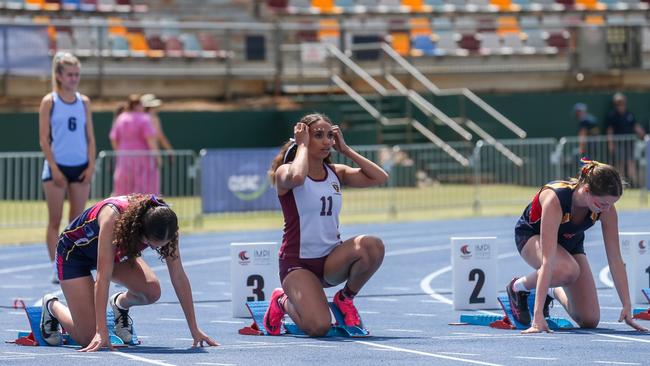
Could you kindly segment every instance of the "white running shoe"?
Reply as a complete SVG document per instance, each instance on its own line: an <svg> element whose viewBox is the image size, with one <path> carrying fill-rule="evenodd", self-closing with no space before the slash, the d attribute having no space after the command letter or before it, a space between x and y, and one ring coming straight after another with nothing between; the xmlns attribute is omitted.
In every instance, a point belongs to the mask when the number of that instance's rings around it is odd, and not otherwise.
<svg viewBox="0 0 650 366"><path fill-rule="evenodd" d="M133 336L133 324L132 320L129 315L129 311L121 309L116 305L116 301L117 297L122 293L119 292L110 297L109 302L110 305L114 314L114 329L115 333L123 342L127 344L131 343Z"/></svg>
<svg viewBox="0 0 650 366"><path fill-rule="evenodd" d="M40 324L40 328L42 336L46 343L53 346L57 346L61 344L62 340L61 333L59 326L59 321L52 315L48 309L47 305L50 301L54 300L58 301L58 298L51 294L45 294L42 299L42 311Z"/></svg>

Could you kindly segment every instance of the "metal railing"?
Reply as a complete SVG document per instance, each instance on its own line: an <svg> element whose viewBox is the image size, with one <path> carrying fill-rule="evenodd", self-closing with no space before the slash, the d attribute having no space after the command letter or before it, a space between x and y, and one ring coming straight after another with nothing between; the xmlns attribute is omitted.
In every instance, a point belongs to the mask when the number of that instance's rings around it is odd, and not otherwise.
<svg viewBox="0 0 650 366"><path fill-rule="evenodd" d="M343 213L373 218L390 215L406 218L422 218L422 211L449 212L459 209L478 214L489 214L505 208L511 214L522 210L539 187L548 181L573 177L579 171L579 158L584 155L619 167L622 176L629 184L619 204L623 207L644 207L647 203L647 151L650 147L650 141L643 141L634 136L596 136L582 140L577 137L512 140L499 140L497 144L462 142L448 142L449 146L464 156L470 157L468 165L462 165L439 147L431 143L389 146L381 145L354 147L358 152L381 165L390 175L389 181L382 186L364 189L346 188ZM39 153L0 153L0 228L33 227L45 226L47 212L43 196L41 178L43 155ZM164 151L157 157L148 152L137 152L121 155L159 161L160 192L172 204L180 219L187 225L198 225L206 214L202 214L201 167L198 156L192 151ZM117 155L114 151L101 151L98 156L89 204L111 194ZM218 215L245 220L260 212L250 210L242 212L223 212ZM519 156L523 162L520 166L496 150L499 145ZM252 166L268 167L271 160L261 156L260 161L247 161ZM354 164L344 156L334 153L332 157L336 163ZM263 171L259 179L266 179Z"/></svg>

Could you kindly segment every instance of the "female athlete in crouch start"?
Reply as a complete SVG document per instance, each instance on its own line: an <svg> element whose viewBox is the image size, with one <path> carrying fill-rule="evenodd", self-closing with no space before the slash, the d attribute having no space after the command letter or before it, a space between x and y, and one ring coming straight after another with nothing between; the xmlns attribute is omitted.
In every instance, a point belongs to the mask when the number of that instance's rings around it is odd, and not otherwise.
<svg viewBox="0 0 650 366"><path fill-rule="evenodd" d="M594 225L597 220L601 221L604 244L609 266L619 298L623 306L619 319L639 331L648 331L633 320L625 265L622 259L619 244L617 211L614 206L623 193L623 183L618 172L609 165L582 158L583 166L576 179L548 183L541 188L524 211L515 228L515 239L518 251L524 259L535 271L526 276L513 279L506 287L514 318L519 322L530 327L522 333L550 332L546 319L551 300L557 299L576 323L583 328L596 328L600 320L600 309L594 280L584 249L584 231ZM547 294L547 296L536 296L532 324L527 299L531 289L536 289L536 294Z"/></svg>
<svg viewBox="0 0 650 366"><path fill-rule="evenodd" d="M95 351L103 347L111 347L106 320L107 302L115 314L115 334L127 344L131 341L133 333L132 321L129 315L129 307L151 304L157 301L161 294L161 286L153 271L141 257L141 252L148 247L154 249L166 263L171 280L188 324L193 340L193 346L206 344L213 346L219 345L201 330L196 323L190 282L183 268L178 247L178 227L177 216L165 202L153 195L138 195L110 197L99 202L85 211L71 223L60 236L57 247L56 262L61 287L67 301L67 307L51 294L43 296L41 331L46 342L51 345L61 344L60 323L73 339L83 347L80 351ZM126 292L118 292L108 298L109 286L111 281L126 287ZM91 273L92 268L98 271L94 281Z"/></svg>
<svg viewBox="0 0 650 366"><path fill-rule="evenodd" d="M346 326L360 325L359 315L353 303L353 298L381 265L384 255L384 245L379 238L367 235L358 235L344 241L340 240L339 225L339 215L342 203L343 187L367 187L384 183L388 177L387 173L377 165L356 152L347 145L338 126L333 126L328 118L319 114L311 114L302 118L294 127L295 141L287 142L273 161L269 172L270 178L277 190L285 221L283 240L279 255L280 279L283 288L274 290L270 300L270 305L264 317L264 326L271 335L280 335L283 315L287 313L308 336L324 336L331 327L330 311L324 289L345 282L345 287L334 295L334 302L344 315ZM355 168L341 164L331 164L330 157L332 147L359 166Z"/></svg>

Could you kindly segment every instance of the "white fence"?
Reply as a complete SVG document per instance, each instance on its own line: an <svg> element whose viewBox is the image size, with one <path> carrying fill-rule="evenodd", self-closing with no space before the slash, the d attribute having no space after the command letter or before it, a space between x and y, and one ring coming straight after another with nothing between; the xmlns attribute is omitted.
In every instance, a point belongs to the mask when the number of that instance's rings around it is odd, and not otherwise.
<svg viewBox="0 0 650 366"><path fill-rule="evenodd" d="M493 208L518 205L523 209L538 187L548 181L575 176L579 168L579 158L584 154L594 159L613 164L618 167L629 185L624 196L625 202L633 202L635 207L647 204L647 171L646 154L649 144L632 136L619 136L610 141L604 136L591 138L581 143L580 138L508 140L499 140L500 143L522 159L523 164L518 165L498 152L496 147L480 141L476 144L457 142L449 144L472 162L469 167L462 166L433 144L418 144L398 146L359 146L357 151L382 165L390 174L390 180L383 186L365 189L347 189L344 213L364 215L395 214L400 216L420 210L462 208L472 209L477 213ZM40 153L0 153L0 228L45 226L46 210L42 191L41 174L43 158ZM162 152L156 157L147 152L134 152L127 156L151 159L157 165L160 193L170 201L182 221L186 224L198 224L202 217L202 189L208 190L212 187L201 187L201 169L198 155L192 151ZM114 151L103 151L98 154L91 196L91 203L113 193L113 180L117 156ZM218 215L246 218L254 210L243 213L222 213ZM334 161L352 164L345 157L333 153ZM268 167L271 161L259 161L260 166Z"/></svg>

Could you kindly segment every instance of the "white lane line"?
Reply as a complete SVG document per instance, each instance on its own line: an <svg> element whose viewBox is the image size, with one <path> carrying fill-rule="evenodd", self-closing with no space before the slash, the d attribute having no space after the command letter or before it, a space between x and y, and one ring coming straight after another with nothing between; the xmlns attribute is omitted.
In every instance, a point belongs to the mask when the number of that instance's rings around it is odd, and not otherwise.
<svg viewBox="0 0 650 366"><path fill-rule="evenodd" d="M243 324L246 322L242 321L237 321L219 320L213 320L209 322L211 323L215 323L230 324Z"/></svg>
<svg viewBox="0 0 650 366"><path fill-rule="evenodd" d="M386 345L366 341L362 341L356 340L355 343L358 343L373 347L413 354L449 360L454 361L464 362L473 364L484 365L496 366L501 364L491 363L461 358L449 356L441 354L432 353L414 350Z"/></svg>
<svg viewBox="0 0 650 366"><path fill-rule="evenodd" d="M405 313L403 314L407 316L422 317L437 317L437 315L435 314L431 314L413 313Z"/></svg>
<svg viewBox="0 0 650 366"><path fill-rule="evenodd" d="M395 250L385 253L384 257L387 257L403 255L415 254L433 251L442 250L449 250L450 245L440 245L436 246L432 246L412 248L407 249Z"/></svg>
<svg viewBox="0 0 650 366"><path fill-rule="evenodd" d="M368 298L367 301L382 302L396 302L399 300L395 298L388 298L384 297L382 298Z"/></svg>
<svg viewBox="0 0 650 366"><path fill-rule="evenodd" d="M604 364L621 365L642 365L639 363L626 362L614 361L594 361L594 363L600 364Z"/></svg>
<svg viewBox="0 0 650 366"><path fill-rule="evenodd" d="M441 354L451 355L464 356L480 356L480 354L467 353L457 352L438 352Z"/></svg>
<svg viewBox="0 0 650 366"><path fill-rule="evenodd" d="M372 311L364 310L362 311L357 311L361 314L380 314L380 312L376 311Z"/></svg>
<svg viewBox="0 0 650 366"><path fill-rule="evenodd" d="M645 339L630 337L615 335L608 334L604 334L592 332L587 332L587 333L604 337L616 339L633 341L645 343L650 343L650 339ZM638 333L641 334L647 334L645 333Z"/></svg>
<svg viewBox="0 0 650 366"><path fill-rule="evenodd" d="M181 322L186 320L182 318L160 318L158 320L162 321L166 321Z"/></svg>
<svg viewBox="0 0 650 366"><path fill-rule="evenodd" d="M410 287L399 287L387 286L382 288L385 290L392 291L409 291L410 289Z"/></svg>
<svg viewBox="0 0 650 366"><path fill-rule="evenodd" d="M536 360L540 360L553 361L558 359L556 358L539 357L525 356L514 356L514 358L519 359Z"/></svg>
<svg viewBox="0 0 650 366"><path fill-rule="evenodd" d="M52 263L48 262L47 263L28 265L19 266L0 269L0 274L5 274L18 272L34 270L35 269L48 268L52 268Z"/></svg>
<svg viewBox="0 0 650 366"><path fill-rule="evenodd" d="M146 363L163 366L176 366L176 365L157 360L149 359L135 355L118 351L113 351L115 352L111 352L108 354L119 356Z"/></svg>
<svg viewBox="0 0 650 366"><path fill-rule="evenodd" d="M600 270L599 275L599 279L604 285L609 287L613 289L614 285L613 281L610 276L609 266L606 266Z"/></svg>
<svg viewBox="0 0 650 366"><path fill-rule="evenodd" d="M631 341L625 340L618 340L600 339L594 339L596 340L591 340L591 342L600 342L617 343L631 343Z"/></svg>
<svg viewBox="0 0 650 366"><path fill-rule="evenodd" d="M229 261L231 257L229 256L222 256L218 257L208 258L190 261L183 261L183 267L187 267L200 265L213 263L220 262L224 262ZM161 270L167 270L167 266L165 265L160 265L152 268L154 271Z"/></svg>
<svg viewBox="0 0 650 366"><path fill-rule="evenodd" d="M398 332L415 333L423 333L423 331L422 330L406 329L392 328L388 328L390 329L384 329L387 331Z"/></svg>

